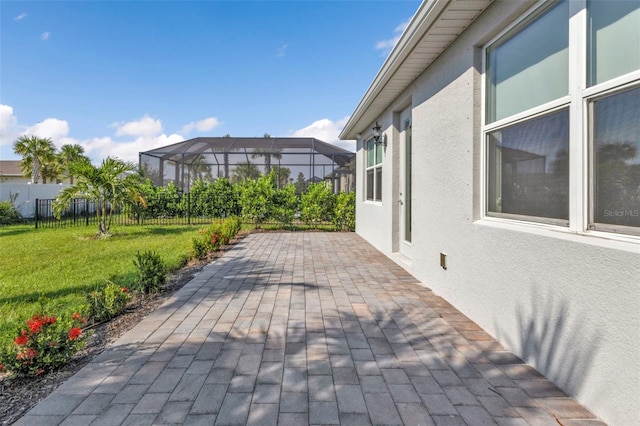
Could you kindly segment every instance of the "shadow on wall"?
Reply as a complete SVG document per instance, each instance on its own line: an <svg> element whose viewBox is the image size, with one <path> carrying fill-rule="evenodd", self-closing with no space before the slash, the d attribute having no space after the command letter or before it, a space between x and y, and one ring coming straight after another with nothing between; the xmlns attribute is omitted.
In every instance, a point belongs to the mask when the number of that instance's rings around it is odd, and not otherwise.
<svg viewBox="0 0 640 426"><path fill-rule="evenodd" d="M530 364L570 395L578 395L599 350L598 343L601 337L597 331L593 331L583 328L583 319L570 310L568 301L552 295L543 296L535 289L531 296L530 307L520 305L517 310L517 320L518 334L515 340L508 336L497 324L496 329L508 348L515 350L520 350L520 355L524 361Z"/></svg>

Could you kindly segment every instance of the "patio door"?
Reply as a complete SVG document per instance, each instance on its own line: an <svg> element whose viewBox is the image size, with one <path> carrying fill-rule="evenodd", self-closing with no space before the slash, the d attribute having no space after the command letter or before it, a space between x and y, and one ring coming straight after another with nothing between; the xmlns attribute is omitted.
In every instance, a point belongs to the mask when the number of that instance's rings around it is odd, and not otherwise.
<svg viewBox="0 0 640 426"><path fill-rule="evenodd" d="M410 252L412 245L412 130L411 109L409 108L401 112L401 124L399 162L399 195L398 199L399 207L399 226L398 233L400 237L400 252L411 259Z"/></svg>

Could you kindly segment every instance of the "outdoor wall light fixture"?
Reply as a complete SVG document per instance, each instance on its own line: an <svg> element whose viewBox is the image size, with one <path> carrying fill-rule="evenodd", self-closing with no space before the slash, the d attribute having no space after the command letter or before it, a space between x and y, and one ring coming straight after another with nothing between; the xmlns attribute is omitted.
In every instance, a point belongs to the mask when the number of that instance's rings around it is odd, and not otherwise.
<svg viewBox="0 0 640 426"><path fill-rule="evenodd" d="M377 120L376 123L374 127L372 128L373 134L374 144L378 145L382 144L384 149L386 150L387 144L387 139L386 134L381 133L381 126Z"/></svg>

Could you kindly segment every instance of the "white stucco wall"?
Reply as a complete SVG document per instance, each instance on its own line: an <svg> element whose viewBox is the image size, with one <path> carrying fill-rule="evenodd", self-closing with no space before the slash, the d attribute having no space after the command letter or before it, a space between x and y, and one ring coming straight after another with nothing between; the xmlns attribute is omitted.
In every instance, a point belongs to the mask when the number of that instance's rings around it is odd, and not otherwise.
<svg viewBox="0 0 640 426"><path fill-rule="evenodd" d="M23 217L32 218L35 216L35 199L54 199L60 191L65 187L71 186L68 184L36 184L22 183L4 182L0 184L0 200L4 201L9 200L12 195L14 196L17 194L14 204Z"/></svg>
<svg viewBox="0 0 640 426"><path fill-rule="evenodd" d="M522 12L522 6L514 2L499 2L484 12L379 119L391 136L394 111L410 97L413 110L413 245L410 272L435 292L450 302L484 329L608 423L622 425L640 425L640 239L610 239L589 235L581 235L537 225L510 224L481 218L481 129L480 124L481 46ZM384 176L383 203L362 202L364 160L362 146L358 145L358 179L357 232L393 259L399 259L393 248L394 173L398 138L390 138L390 146L383 160ZM439 267L440 252L447 253L448 270Z"/></svg>

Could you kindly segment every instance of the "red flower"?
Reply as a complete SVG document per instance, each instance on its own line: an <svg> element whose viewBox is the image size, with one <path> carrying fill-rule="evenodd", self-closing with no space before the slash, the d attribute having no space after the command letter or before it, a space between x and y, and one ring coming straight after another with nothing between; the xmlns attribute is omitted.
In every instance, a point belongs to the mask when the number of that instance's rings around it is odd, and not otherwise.
<svg viewBox="0 0 640 426"><path fill-rule="evenodd" d="M69 340L74 340L81 336L82 334L82 330L76 326L69 331L69 336L68 334Z"/></svg>
<svg viewBox="0 0 640 426"><path fill-rule="evenodd" d="M42 319L39 316L35 315L30 319L25 322L33 333L38 333L41 329L44 322L48 322L46 317Z"/></svg>
<svg viewBox="0 0 640 426"><path fill-rule="evenodd" d="M0 371L1 373L4 369L4 365L2 364L0 364Z"/></svg>
<svg viewBox="0 0 640 426"><path fill-rule="evenodd" d="M26 358L31 359L35 358L37 354L37 352L35 349L31 348L27 348L25 355Z"/></svg>
<svg viewBox="0 0 640 426"><path fill-rule="evenodd" d="M73 320L78 320L80 318L80 314L76 312L76 313L73 314L72 317Z"/></svg>
<svg viewBox="0 0 640 426"><path fill-rule="evenodd" d="M17 337L14 341L14 343L18 346L25 346L28 342L29 338L23 332L23 334Z"/></svg>
<svg viewBox="0 0 640 426"><path fill-rule="evenodd" d="M56 321L56 317L54 316L52 316L48 318L48 323L50 324L54 324Z"/></svg>
<svg viewBox="0 0 640 426"><path fill-rule="evenodd" d="M129 289L128 291L128 288L124 287L121 287L121 291L124 293L128 293Z"/></svg>

